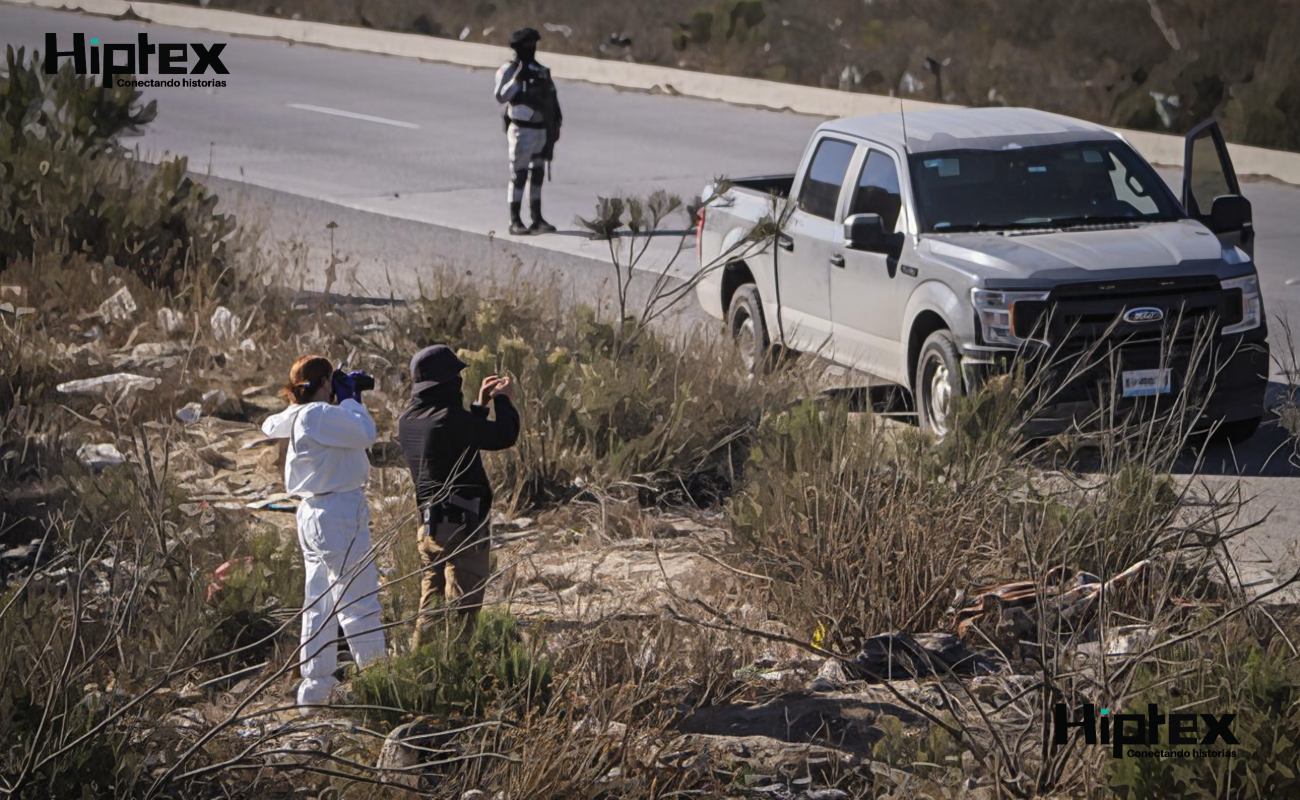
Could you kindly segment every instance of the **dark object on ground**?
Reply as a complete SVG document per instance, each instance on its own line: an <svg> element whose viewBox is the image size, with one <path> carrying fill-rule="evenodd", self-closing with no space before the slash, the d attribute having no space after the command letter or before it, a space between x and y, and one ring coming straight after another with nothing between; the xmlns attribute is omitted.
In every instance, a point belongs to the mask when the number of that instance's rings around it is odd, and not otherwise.
<svg viewBox="0 0 1300 800"><path fill-rule="evenodd" d="M910 634L899 632L879 635L868 639L857 659L846 664L850 672L869 681L880 681L924 677L952 673L965 676L999 673L1005 665L989 654L971 649L955 635L943 633Z"/></svg>

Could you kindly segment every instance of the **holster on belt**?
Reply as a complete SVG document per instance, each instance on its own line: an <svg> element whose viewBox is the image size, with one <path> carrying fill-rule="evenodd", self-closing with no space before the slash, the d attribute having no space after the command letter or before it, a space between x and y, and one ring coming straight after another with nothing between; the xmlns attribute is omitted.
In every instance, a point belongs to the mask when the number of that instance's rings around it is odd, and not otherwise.
<svg viewBox="0 0 1300 800"><path fill-rule="evenodd" d="M439 546L448 549L459 547L477 533L482 523L481 506L481 498L468 499L452 493L440 502L429 505L423 512L423 522L430 535Z"/></svg>

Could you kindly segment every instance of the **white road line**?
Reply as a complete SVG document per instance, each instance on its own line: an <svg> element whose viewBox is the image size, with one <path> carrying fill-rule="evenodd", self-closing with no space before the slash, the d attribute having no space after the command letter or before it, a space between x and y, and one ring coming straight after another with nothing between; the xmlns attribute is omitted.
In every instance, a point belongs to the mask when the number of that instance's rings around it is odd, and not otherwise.
<svg viewBox="0 0 1300 800"><path fill-rule="evenodd" d="M295 109L360 120L409 129L418 129L419 125L411 123L342 110L305 104L291 104L287 106Z"/></svg>

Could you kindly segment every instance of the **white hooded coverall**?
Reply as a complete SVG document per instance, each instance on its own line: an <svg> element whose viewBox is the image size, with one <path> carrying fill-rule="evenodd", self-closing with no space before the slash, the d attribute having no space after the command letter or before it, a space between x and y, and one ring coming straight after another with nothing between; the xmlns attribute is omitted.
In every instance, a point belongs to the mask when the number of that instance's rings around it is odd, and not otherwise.
<svg viewBox="0 0 1300 800"><path fill-rule="evenodd" d="M297 511L298 535L305 566L305 590L300 652L302 681L296 694L299 705L325 704L335 683L336 654L335 625L340 624L359 668L386 655L376 568L370 549L369 510L363 490L370 468L366 451L376 440L376 425L363 404L349 398L336 405L320 402L292 406L264 421L263 430L266 436L289 439L285 471L285 490L303 499Z"/></svg>

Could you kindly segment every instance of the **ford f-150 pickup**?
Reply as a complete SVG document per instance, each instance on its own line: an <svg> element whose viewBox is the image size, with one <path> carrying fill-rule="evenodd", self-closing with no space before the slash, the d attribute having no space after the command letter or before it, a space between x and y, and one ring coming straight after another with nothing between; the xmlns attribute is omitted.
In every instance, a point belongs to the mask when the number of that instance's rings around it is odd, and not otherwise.
<svg viewBox="0 0 1300 800"><path fill-rule="evenodd" d="M1105 405L1130 409L1193 394L1199 422L1236 441L1250 437L1260 423L1269 368L1266 321L1253 256L1252 216L1217 124L1207 121L1187 135L1181 199L1120 134L1083 121L1026 109L992 108L945 110L839 119L817 127L796 174L730 181L699 214L696 239L702 266L715 262L772 212L774 196L791 207L773 245L703 274L697 289L702 308L725 323L754 366L764 361L773 346L811 353L910 390L922 429L944 434L954 398L973 390L994 371L1021 362L1047 383L1058 382L1034 418L1043 428L1065 428ZM1059 368L1071 353L1088 354L1097 362L1086 369ZM1207 368L1192 368L1193 352L1209 352Z"/></svg>

